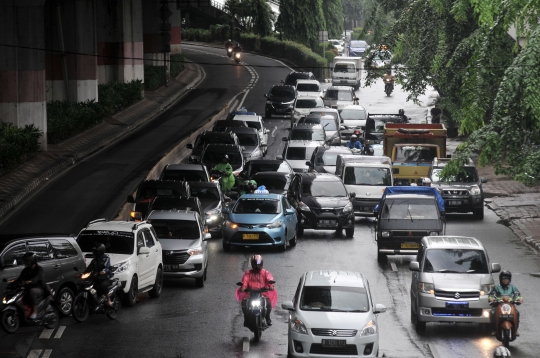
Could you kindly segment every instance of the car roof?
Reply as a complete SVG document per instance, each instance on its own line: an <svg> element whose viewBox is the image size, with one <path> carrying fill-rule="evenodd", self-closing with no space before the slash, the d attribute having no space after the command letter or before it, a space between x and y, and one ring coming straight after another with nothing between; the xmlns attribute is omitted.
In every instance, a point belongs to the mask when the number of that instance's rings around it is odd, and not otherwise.
<svg viewBox="0 0 540 358"><path fill-rule="evenodd" d="M299 79L296 81L296 85L298 85L300 83L315 83L320 85L320 82L318 80L312 79Z"/></svg>
<svg viewBox="0 0 540 358"><path fill-rule="evenodd" d="M365 287L363 275L357 272L348 271L326 270L322 270L318 271L310 271L305 273L305 277L304 286L324 286L359 287Z"/></svg>
<svg viewBox="0 0 540 358"><path fill-rule="evenodd" d="M296 129L324 129L322 125L317 123L297 123L299 124L295 124L295 126L290 130L292 131Z"/></svg>
<svg viewBox="0 0 540 358"><path fill-rule="evenodd" d="M320 146L320 141L299 140L298 140L289 140L288 143L288 147L316 147Z"/></svg>
<svg viewBox="0 0 540 358"><path fill-rule="evenodd" d="M279 199L284 196L280 194L245 194L241 196L241 198L245 198L264 199Z"/></svg>
<svg viewBox="0 0 540 358"><path fill-rule="evenodd" d="M388 199L430 199L435 200L435 197L433 196L421 194L387 194L386 197Z"/></svg>
<svg viewBox="0 0 540 358"><path fill-rule="evenodd" d="M431 248L446 249L484 249L482 243L477 239L473 237L457 236L427 236L422 239L422 242L426 248L431 249Z"/></svg>
<svg viewBox="0 0 540 358"><path fill-rule="evenodd" d="M196 211L180 210L153 210L148 217L149 222L154 219L169 220L177 220L196 221L196 217L197 213Z"/></svg>
<svg viewBox="0 0 540 358"><path fill-rule="evenodd" d="M238 120L254 122L252 121L258 121L260 120L260 116L256 115L257 116L250 115L246 115L242 114L240 115L235 115L233 119L234 121Z"/></svg>
<svg viewBox="0 0 540 358"><path fill-rule="evenodd" d="M206 130L199 136L204 137L226 137L230 138L233 137L230 132L220 132L208 130ZM225 119L224 121L221 122L225 122ZM227 122L229 122L228 120Z"/></svg>
<svg viewBox="0 0 540 358"><path fill-rule="evenodd" d="M111 221L101 220L99 221L91 222L82 230L107 230L127 232L131 232L137 229L141 225L146 224L146 222L121 221Z"/></svg>
<svg viewBox="0 0 540 358"><path fill-rule="evenodd" d="M333 174L327 173L299 173L297 174L302 176L302 180L307 182L320 181L324 181L341 182L340 178Z"/></svg>
<svg viewBox="0 0 540 358"><path fill-rule="evenodd" d="M204 171L205 167L201 164L168 164L164 169L164 170L169 171L175 170L194 171Z"/></svg>
<svg viewBox="0 0 540 358"><path fill-rule="evenodd" d="M63 239L70 238L74 239L75 237L69 234L51 233L22 233L18 234L4 234L0 235L0 253L3 248L14 242L22 240L34 240L56 238L61 238Z"/></svg>
<svg viewBox="0 0 540 358"><path fill-rule="evenodd" d="M209 144L205 147L205 151L208 151L209 149L218 150L237 151L241 152L241 151L238 145L234 144Z"/></svg>
<svg viewBox="0 0 540 358"><path fill-rule="evenodd" d="M233 133L242 133L249 134L258 135L258 133L257 129L249 127L236 127L232 128L227 128L225 129Z"/></svg>
<svg viewBox="0 0 540 358"><path fill-rule="evenodd" d="M330 86L327 90L327 91L330 90L344 90L353 91L352 88L353 87L347 86Z"/></svg>
<svg viewBox="0 0 540 358"><path fill-rule="evenodd" d="M350 154L352 153L350 149L346 147L336 146L330 146L322 145L324 146L319 146L321 147L318 153L323 154L321 153L331 152L335 152L339 153Z"/></svg>
<svg viewBox="0 0 540 358"><path fill-rule="evenodd" d="M328 108L324 107L326 108L316 108L310 109L310 114L314 112L327 112L338 113L339 115L339 111L337 109L333 108Z"/></svg>
<svg viewBox="0 0 540 358"><path fill-rule="evenodd" d="M348 105L344 107L343 110L345 109L362 110L366 111L366 108L360 105Z"/></svg>
<svg viewBox="0 0 540 358"><path fill-rule="evenodd" d="M291 175L290 173L284 172L262 171L264 172L259 172L255 173L252 177L254 179L258 177L290 177Z"/></svg>

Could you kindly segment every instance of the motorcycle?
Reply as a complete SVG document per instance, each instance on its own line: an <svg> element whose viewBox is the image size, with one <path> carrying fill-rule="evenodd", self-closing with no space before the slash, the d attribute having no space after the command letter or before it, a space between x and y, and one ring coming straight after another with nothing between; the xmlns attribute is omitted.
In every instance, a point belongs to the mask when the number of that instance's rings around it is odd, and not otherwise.
<svg viewBox="0 0 540 358"><path fill-rule="evenodd" d="M385 91L387 96L390 96L391 92L392 93L394 86L392 81L390 80L392 79L385 79Z"/></svg>
<svg viewBox="0 0 540 358"><path fill-rule="evenodd" d="M3 307L1 315L1 320L2 328L8 333L15 333L19 328L21 324L29 326L44 326L49 329L53 329L57 326L59 319L59 314L57 309L53 304L54 291L50 290L50 294L38 301L37 308L37 317L34 319L29 319L32 309L25 300L25 286L21 283L12 287L8 286L3 299Z"/></svg>
<svg viewBox="0 0 540 358"><path fill-rule="evenodd" d="M496 307L495 312L495 324L496 340L503 342L504 347L509 348L509 342L516 340L516 333L518 325L518 317L517 310L515 306L520 304L520 302L507 296L505 296L500 299L491 303L492 306Z"/></svg>
<svg viewBox="0 0 540 358"><path fill-rule="evenodd" d="M89 314L105 313L109 319L114 320L118 317L118 313L120 309L120 296L119 291L121 285L118 279L111 279L112 282L108 289L108 293L111 298L112 306L110 307L106 304L107 300L106 294L98 298L96 289L94 288L95 282L95 274L89 273L80 274L81 281L77 284L79 292L73 301L72 310L72 315L77 322L83 322L88 318Z"/></svg>
<svg viewBox="0 0 540 358"><path fill-rule="evenodd" d="M231 47L227 47L226 49L227 55L230 59L232 57L233 53L233 48Z"/></svg>
<svg viewBox="0 0 540 358"><path fill-rule="evenodd" d="M234 59L237 64L240 63L241 57L240 52L234 52Z"/></svg>
<svg viewBox="0 0 540 358"><path fill-rule="evenodd" d="M254 343L259 341L263 331L269 327L266 323L265 317L266 315L266 305L267 301L261 293L269 291L269 289L265 288L258 290L249 289L249 288L244 291L250 293L250 295L247 299L247 317L243 317L247 323L247 327L254 333ZM242 287L242 282L238 282L237 285ZM269 282L274 285L275 281L270 281Z"/></svg>

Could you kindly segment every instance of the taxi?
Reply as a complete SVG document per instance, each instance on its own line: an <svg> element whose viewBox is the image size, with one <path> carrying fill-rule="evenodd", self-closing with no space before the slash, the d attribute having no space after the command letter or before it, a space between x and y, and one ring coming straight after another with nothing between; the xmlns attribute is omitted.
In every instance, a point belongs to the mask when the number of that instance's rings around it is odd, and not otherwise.
<svg viewBox="0 0 540 358"><path fill-rule="evenodd" d="M253 194L243 194L232 207L223 209L223 213L228 216L223 229L223 247L224 251L229 251L232 246L274 246L278 248L282 251L286 250L288 245L295 246L296 244L298 221L295 209L292 207L285 196L280 194L269 194L265 187L261 187Z"/></svg>

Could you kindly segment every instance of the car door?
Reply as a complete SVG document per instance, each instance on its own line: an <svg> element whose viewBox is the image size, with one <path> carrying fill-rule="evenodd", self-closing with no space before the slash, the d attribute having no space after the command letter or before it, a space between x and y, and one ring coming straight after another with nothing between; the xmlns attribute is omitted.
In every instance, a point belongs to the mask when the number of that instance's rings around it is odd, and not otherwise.
<svg viewBox="0 0 540 358"><path fill-rule="evenodd" d="M149 264L150 268L148 280L149 280L149 283L154 283L157 271L158 264L159 260L158 260L161 255L159 248L156 244L155 240L148 228L141 229L144 235L146 243L146 247L150 250L149 259Z"/></svg>
<svg viewBox="0 0 540 358"><path fill-rule="evenodd" d="M44 240L42 241L31 241L27 242L27 248L28 252L34 252L37 258L38 264L44 269L45 281L50 287L56 291L58 291L63 275L61 262L57 259L51 246L48 240Z"/></svg>
<svg viewBox="0 0 540 358"><path fill-rule="evenodd" d="M6 248L1 255L4 265L3 269L0 272L0 293L3 293L8 283L3 280L9 281L17 279L24 267L23 255L26 253L26 241L21 242L17 242L7 247Z"/></svg>
<svg viewBox="0 0 540 358"><path fill-rule="evenodd" d="M75 278L78 274L73 268L76 267L81 271L85 269L86 265L84 264L84 260L73 245L65 238L50 238L49 242L61 267L61 278L62 282L70 281L75 282Z"/></svg>
<svg viewBox="0 0 540 358"><path fill-rule="evenodd" d="M139 254L141 248L146 247L145 238L142 230L139 230L136 235L137 253L137 272L139 279L139 283L138 285L139 289L148 286L150 282L150 278L152 267L152 259L150 258L150 254Z"/></svg>
<svg viewBox="0 0 540 358"><path fill-rule="evenodd" d="M420 271L412 271L411 290L410 289L411 295L411 303L414 307L415 306L418 299L418 290L420 279ZM416 259L420 266L420 268L422 268L422 264L423 258L425 254L425 246L421 244Z"/></svg>

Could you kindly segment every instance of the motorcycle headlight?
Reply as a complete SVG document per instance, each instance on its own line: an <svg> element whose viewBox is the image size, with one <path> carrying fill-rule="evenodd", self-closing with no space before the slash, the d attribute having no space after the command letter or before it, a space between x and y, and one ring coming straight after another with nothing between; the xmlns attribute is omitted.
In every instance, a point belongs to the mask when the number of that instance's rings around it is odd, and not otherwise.
<svg viewBox="0 0 540 358"><path fill-rule="evenodd" d="M280 228L282 226L283 222L284 221L276 221L272 223L266 225L267 228L271 229Z"/></svg>
<svg viewBox="0 0 540 358"><path fill-rule="evenodd" d="M126 261L113 266L112 267L112 271L115 273L121 273L127 271L130 267L130 261Z"/></svg>
<svg viewBox="0 0 540 358"><path fill-rule="evenodd" d="M371 321L367 323L361 331L360 334L360 336L366 336L375 335L377 332L377 325L372 319Z"/></svg>
<svg viewBox="0 0 540 358"><path fill-rule="evenodd" d="M420 282L419 285L419 291L425 293L430 294L434 294L434 284L432 283L428 283Z"/></svg>
<svg viewBox="0 0 540 358"><path fill-rule="evenodd" d="M390 237L390 232L388 231L382 231L381 236L386 238Z"/></svg>
<svg viewBox="0 0 540 358"><path fill-rule="evenodd" d="M480 286L480 296L483 296L490 293L494 286L493 284L492 284L485 284Z"/></svg>
<svg viewBox="0 0 540 358"><path fill-rule="evenodd" d="M343 213L348 213L353 211L353 207L352 203L348 202L350 203L347 203L343 210Z"/></svg>
<svg viewBox="0 0 540 358"><path fill-rule="evenodd" d="M198 255L202 255L203 253L202 248L200 247L195 247L197 248L190 249L186 252L191 256Z"/></svg>
<svg viewBox="0 0 540 358"><path fill-rule="evenodd" d="M255 308L257 308L261 306L261 301L259 300L255 300L251 301L251 306Z"/></svg>
<svg viewBox="0 0 540 358"><path fill-rule="evenodd" d="M206 213L207 218L212 221L213 221L217 220L221 212L221 210L217 208L212 210L211 210L207 212Z"/></svg>
<svg viewBox="0 0 540 358"><path fill-rule="evenodd" d="M429 234L429 236L438 236L438 232L434 231L431 231Z"/></svg>
<svg viewBox="0 0 540 358"><path fill-rule="evenodd" d="M302 334L306 334L307 336L307 330L305 326L301 320L296 317L290 322L291 327L291 331Z"/></svg>
<svg viewBox="0 0 540 358"><path fill-rule="evenodd" d="M474 186L469 190L471 191L469 191L471 195L476 196L481 195L481 191L479 187L478 186Z"/></svg>
<svg viewBox="0 0 540 358"><path fill-rule="evenodd" d="M238 228L238 224L228 221L227 222L226 220L225 225L233 229L237 229Z"/></svg>
<svg viewBox="0 0 540 358"><path fill-rule="evenodd" d="M310 211L310 209L305 203L301 202L300 203L299 207L301 211Z"/></svg>
<svg viewBox="0 0 540 358"><path fill-rule="evenodd" d="M8 297L4 297L2 301L4 305L6 305L10 304L14 302L18 296L19 295L15 295L9 299L6 298Z"/></svg>
<svg viewBox="0 0 540 358"><path fill-rule="evenodd" d="M502 314L511 314L511 306L508 304L503 304L501 308Z"/></svg>
<svg viewBox="0 0 540 358"><path fill-rule="evenodd" d="M238 53L236 53L235 56L238 60L240 58L240 54Z"/></svg>

